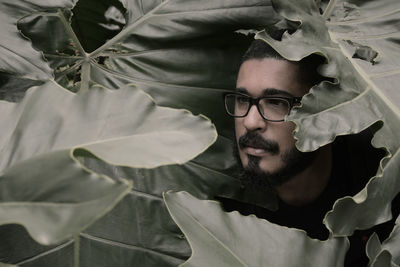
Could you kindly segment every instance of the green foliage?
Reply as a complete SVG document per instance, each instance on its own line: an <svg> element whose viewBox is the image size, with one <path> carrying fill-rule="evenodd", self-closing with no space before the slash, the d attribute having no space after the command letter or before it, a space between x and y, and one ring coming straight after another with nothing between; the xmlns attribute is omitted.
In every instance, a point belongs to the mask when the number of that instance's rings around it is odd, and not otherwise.
<svg viewBox="0 0 400 267"><path fill-rule="evenodd" d="M0 20L2 24L0 46L0 106L2 135L0 139L0 184L0 261L25 266L130 266L139 262L141 266L176 266L191 254L185 239L166 211L161 194L169 189L186 190L203 199L216 195L232 196L239 190L239 182L229 173L233 165L230 148L230 121L226 119L220 102L220 92L233 87L238 58L249 42L249 38L234 32L239 29L257 27L270 24L278 20L269 1L125 1L121 3L111 2L105 7L104 2L80 3L71 0L41 1L4 1L0 3ZM218 141L204 153L198 156L217 139L215 128L205 116L193 116L188 112L154 105L153 99L160 105L186 109L209 116L219 128ZM100 6L90 13L90 5Z"/></svg>
<svg viewBox="0 0 400 267"><path fill-rule="evenodd" d="M306 232L296 229L290 229L259 219L253 215L243 216L236 211L229 213L225 213L216 201L200 201L185 192L164 194L164 198L169 211L178 225L187 237L193 251L191 258L180 266L219 266L223 267L250 266L342 266L345 254L348 247L348 242L345 237L329 239L325 241L307 238Z"/></svg>
<svg viewBox="0 0 400 267"><path fill-rule="evenodd" d="M353 197L347 197L338 201L325 220L328 228L336 235L351 235L355 229L365 229L388 220L391 216L390 203L400 190L400 185L397 178L399 171L399 160L396 152L400 149L396 139L400 114L396 100L397 91L393 90L398 79L400 61L393 56L396 50L395 38L400 36L393 19L399 21L399 1L389 1L384 4L373 1L357 2L331 1L322 17L310 0L308 5L297 1L275 1L274 5L287 20L302 22L299 28L293 35L285 35L281 42L274 41L262 32L257 36L270 43L283 55L290 59L298 60L312 53L322 54L328 62L320 67L320 73L326 77L334 78L336 82L325 82L315 87L303 100L303 108L297 109L291 118L299 127L295 136L299 141L296 145L303 151L309 151L331 142L336 136L357 133L372 125L382 125L375 135L372 141L373 146L386 149L388 153L377 174L360 193ZM378 57L360 59L360 50L378 51ZM383 23L387 27L380 27ZM380 192L385 192L383 196Z"/></svg>
<svg viewBox="0 0 400 267"><path fill-rule="evenodd" d="M276 24L277 28L290 26L291 33L286 32L280 41L273 39L264 30L255 36L267 42L285 58L297 61L311 54L318 54L326 58L326 63L319 67L320 74L331 79L314 86L302 101L302 107L295 109L288 119L296 123L297 127L295 137L299 141L295 144L301 151L312 151L331 142L338 136L358 133L374 125L375 133L371 142L374 147L383 148L387 151L387 156L382 160L377 173L358 194L337 200L332 210L325 216L324 223L332 234L326 242L333 242L353 234L355 229L366 229L391 219L391 201L400 192L399 175L399 145L397 136L400 115L398 97L399 72L400 60L395 55L399 49L399 23L400 5L399 1L347 1L333 0L326 6L322 16L314 0L273 0L273 5L284 19ZM225 228L231 229L251 219L242 216L226 215L226 222L212 225L207 224L210 211L200 214L189 209L195 207L216 205L192 200L189 207L186 203L187 199L177 193L171 200L177 208L169 211L193 244L192 258L187 263L195 262L196 256L205 252L209 248L197 244L198 236L194 234L202 229L215 234L214 238L225 247L235 251L240 249L240 242L235 238L228 239L217 236ZM398 266L399 262L398 219L392 233L382 245L374 234L369 241L367 251L371 266ZM276 264L272 256L264 259L265 250L256 256L265 266L320 266L334 263L342 252L338 250L338 255L327 255L325 264L309 263L298 264L292 262L293 258L310 258L316 253L313 248L305 246L300 257L296 254L281 258L282 261ZM266 247L280 243L278 251L294 251L292 245L293 239L310 242L308 237L296 237L293 233L286 236L276 233L272 236L265 236L265 243L256 246ZM246 255L240 255L236 252L229 255L225 254L226 259L208 257L214 262L207 265L233 266L229 264L218 264L222 261L227 262L231 260L242 261L238 266L253 266ZM185 216L197 221L197 229L193 222L187 224ZM250 229L260 223L255 221L245 229ZM272 231L273 226L265 222L263 226ZM215 212L222 212L214 207Z"/></svg>
<svg viewBox="0 0 400 267"><path fill-rule="evenodd" d="M400 58L395 56L399 48L399 2L395 0L340 1L282 0L232 0L168 0L130 1L16 0L3 0L0 4L0 82L0 129L0 261L25 266L130 266L138 263L142 266L177 266L193 254L183 266L342 266L348 237L357 229L366 229L390 219L390 202L399 191L399 144L397 136L400 115L398 93ZM167 211L162 198L162 192L186 190L199 199L208 199L217 195L255 201L254 196L240 195L239 184L234 177L234 163L231 155L232 121L225 117L220 92L233 88L239 59L251 38L235 32L241 30L269 28L291 28L279 42L262 30L255 37L265 40L286 58L297 61L315 52L327 59L318 71L330 80L313 87L303 100L303 106L295 110L288 119L296 123L297 147L303 151L311 151L331 142L338 136L358 133L372 125L375 130L372 146L386 149L387 153L377 173L357 195L339 199L323 221L332 234L327 241L312 240L302 231L278 226L262 220L233 213L225 214L215 202L197 200L186 193L166 194ZM398 218L389 239L380 242L374 234L368 242L367 251L371 266L400 265ZM208 119L172 107L206 115L216 126L218 133ZM187 237L192 248L170 217L168 211Z"/></svg>

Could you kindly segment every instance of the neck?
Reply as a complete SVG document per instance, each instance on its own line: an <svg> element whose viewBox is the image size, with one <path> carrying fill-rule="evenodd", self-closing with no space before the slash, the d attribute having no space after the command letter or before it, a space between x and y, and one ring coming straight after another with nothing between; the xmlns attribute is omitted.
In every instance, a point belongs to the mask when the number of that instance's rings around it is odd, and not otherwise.
<svg viewBox="0 0 400 267"><path fill-rule="evenodd" d="M331 175L332 165L332 150L331 145L327 145L327 146L320 148L317 156L313 163L306 169L301 172L285 183L275 188L277 194L282 201L293 206L304 206L316 200L328 184Z"/></svg>

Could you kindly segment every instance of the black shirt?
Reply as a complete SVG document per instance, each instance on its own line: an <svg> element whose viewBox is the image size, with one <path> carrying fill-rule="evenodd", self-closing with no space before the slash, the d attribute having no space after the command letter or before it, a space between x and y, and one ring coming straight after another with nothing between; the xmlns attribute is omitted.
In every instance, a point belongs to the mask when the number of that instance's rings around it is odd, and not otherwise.
<svg viewBox="0 0 400 267"><path fill-rule="evenodd" d="M333 205L336 200L345 196L352 196L359 192L366 184L371 177L375 175L380 159L385 155L382 150L375 149L370 145L371 135L369 132L363 132L362 134L337 138L333 145L333 166L331 176L328 184L316 200L309 204L301 207L289 205L279 200L279 209L276 211L271 211L258 206L245 203L235 200L223 198L219 198L225 210L229 211L236 210L245 215L253 214L270 222L289 227L305 230L311 238L316 238L323 240L328 238L329 232L323 223L323 219L328 211L332 209ZM379 225L367 230L357 231L349 238L350 242L350 247L345 260L345 266L353 267L362 266L367 266L368 259L365 253L365 246L369 237L373 232L377 232L378 236L384 241L390 233L394 224L394 218L392 221ZM398 213L397 205L393 205L394 213Z"/></svg>

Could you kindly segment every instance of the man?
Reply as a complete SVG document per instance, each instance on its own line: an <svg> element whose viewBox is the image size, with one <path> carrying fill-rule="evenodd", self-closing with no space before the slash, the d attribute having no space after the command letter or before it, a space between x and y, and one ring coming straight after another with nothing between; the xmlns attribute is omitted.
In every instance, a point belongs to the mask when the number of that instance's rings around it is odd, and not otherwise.
<svg viewBox="0 0 400 267"><path fill-rule="evenodd" d="M235 102L236 109L231 115L235 116L235 131L240 159L244 168L251 176L260 178L274 187L280 199L289 205L302 206L312 202L318 197L326 186L330 177L332 152L329 145L313 153L300 153L295 147L295 141L293 133L295 127L293 123L284 121L285 117L289 112L293 105L300 104L301 97L308 92L316 75L315 71L310 71L305 80L300 71L300 64L284 60L262 41L255 41L245 57L238 75L236 92L241 94L225 95L228 106ZM249 99L258 99L258 105L250 105Z"/></svg>
<svg viewBox="0 0 400 267"><path fill-rule="evenodd" d="M226 210L238 210L245 215L252 214L278 224L305 230L311 238L327 239L329 233L322 221L326 213L331 210L336 200L347 195L353 195L362 189L370 177L374 175L383 152L374 149L369 145L370 137L367 132L357 137L340 138L333 144L327 145L313 152L303 153L296 150L293 134L296 125L284 120L294 106L301 105L301 99L313 85L318 83L322 79L315 70L321 62L321 58L311 57L299 62L292 62L283 58L262 40L255 40L243 57L237 79L236 92L224 94L225 107L228 114L234 117L236 142L235 149L238 162L242 169L240 177L245 187L266 188L265 192L273 192L279 200L279 208L275 212L257 206L226 199L221 199ZM369 233L359 232L351 239L351 247L346 260L346 266L366 266L367 260L364 249ZM364 142L359 150L354 150L347 145ZM389 234L391 226L382 229L384 236Z"/></svg>

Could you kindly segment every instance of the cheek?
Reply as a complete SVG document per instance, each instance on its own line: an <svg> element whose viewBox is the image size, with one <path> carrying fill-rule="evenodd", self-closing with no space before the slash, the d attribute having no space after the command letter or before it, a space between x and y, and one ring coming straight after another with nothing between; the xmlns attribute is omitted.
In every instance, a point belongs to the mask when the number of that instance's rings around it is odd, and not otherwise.
<svg viewBox="0 0 400 267"><path fill-rule="evenodd" d="M280 144L281 151L285 151L292 148L294 145L296 141L293 136L293 132L295 128L295 125L291 122L285 122L285 125L282 125L281 130L280 128L279 134L278 136L279 140L275 140Z"/></svg>
<svg viewBox="0 0 400 267"><path fill-rule="evenodd" d="M244 129L242 121L242 119L236 118L235 121L235 131L236 141L238 141L238 140L244 133Z"/></svg>
<svg viewBox="0 0 400 267"><path fill-rule="evenodd" d="M240 137L244 135L246 131L244 125L243 127L242 119L237 119L239 118L235 119L235 132L236 144L234 145L238 146L238 141ZM247 165L247 158L243 152L238 148L239 156L241 160L243 165Z"/></svg>

